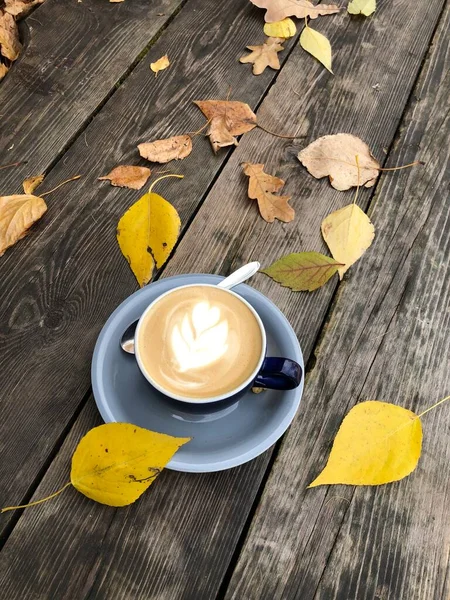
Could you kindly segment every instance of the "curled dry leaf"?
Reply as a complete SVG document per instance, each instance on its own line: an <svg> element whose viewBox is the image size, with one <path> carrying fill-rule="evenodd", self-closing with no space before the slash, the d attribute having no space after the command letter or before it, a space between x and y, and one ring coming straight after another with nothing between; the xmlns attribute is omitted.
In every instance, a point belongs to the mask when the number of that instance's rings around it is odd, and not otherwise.
<svg viewBox="0 0 450 600"><path fill-rule="evenodd" d="M4 64L0 62L0 81L4 78L8 71L9 70L7 66Z"/></svg>
<svg viewBox="0 0 450 600"><path fill-rule="evenodd" d="M38 175L24 180L23 185L24 193L28 195L32 195L35 190L42 182L44 179L45 175Z"/></svg>
<svg viewBox="0 0 450 600"><path fill-rule="evenodd" d="M164 55L159 59L155 62L150 64L150 69L155 73L155 77L157 76L158 72L165 69L169 67L170 63L169 59L167 55ZM114 0L112 1L116 1L118 0Z"/></svg>
<svg viewBox="0 0 450 600"><path fill-rule="evenodd" d="M214 151L217 152L219 148L231 145L238 145L235 136L241 135L253 129L256 125L256 116L247 104L239 101L225 101L208 100L204 101L194 101L211 124L207 133Z"/></svg>
<svg viewBox="0 0 450 600"><path fill-rule="evenodd" d="M335 260L344 264L338 270L341 279L350 266L356 262L364 253L371 244L375 235L374 227L369 218L361 209L359 206L353 203L328 215L323 221L321 225L322 234Z"/></svg>
<svg viewBox="0 0 450 600"><path fill-rule="evenodd" d="M18 57L21 49L21 45L19 39L19 32L14 17L7 12L5 12L0 9L0 54L7 59L14 62Z"/></svg>
<svg viewBox="0 0 450 600"><path fill-rule="evenodd" d="M184 159L192 152L192 138L188 135L182 135L180 136L175 136L165 139L157 140L152 142L139 144L138 147L139 152L142 157L152 162L166 163L172 160Z"/></svg>
<svg viewBox="0 0 450 600"><path fill-rule="evenodd" d="M339 133L334 135L327 135L317 139L299 153L298 157L301 163L306 167L310 174L317 178L328 176L331 184L336 189L342 191L355 187L359 184L369 188L374 185L379 173L380 165L370 152L368 145L359 138L351 134ZM358 177L358 167L354 157L358 155L359 171L359 180Z"/></svg>
<svg viewBox="0 0 450 600"><path fill-rule="evenodd" d="M380 485L399 480L410 474L416 467L421 454L422 438L422 425L419 417L409 410L389 403L378 401L365 401L353 407L344 419L335 438L327 464L321 473L308 487L332 484L363 485Z"/></svg>
<svg viewBox="0 0 450 600"><path fill-rule="evenodd" d="M332 68L332 52L329 40L322 34L307 25L306 25L301 34L299 42L302 48L309 53L320 62L321 62L330 73L333 73Z"/></svg>
<svg viewBox="0 0 450 600"><path fill-rule="evenodd" d="M295 211L288 203L292 196L278 196L274 194L283 188L285 182L281 179L263 172L264 164L259 164L243 163L242 165L244 172L249 178L248 195L250 199L257 199L258 205L261 216L269 223L273 222L275 218L284 222L289 222L293 220L295 216Z"/></svg>
<svg viewBox="0 0 450 600"><path fill-rule="evenodd" d="M109 180L112 186L123 187L137 190L142 188L145 184L152 173L149 168L137 166L120 165L115 168L107 175L97 178L100 180Z"/></svg>
<svg viewBox="0 0 450 600"><path fill-rule="evenodd" d="M275 70L280 70L280 64L277 52L283 51L283 47L280 42L284 39L269 37L262 45L256 46L247 46L248 49L252 51L249 55L243 56L239 59L241 63L253 63L253 75L259 75L263 73L267 66Z"/></svg>
<svg viewBox="0 0 450 600"><path fill-rule="evenodd" d="M17 20L27 15L35 5L43 4L44 0L4 0L5 11L17 18L15 19Z"/></svg>
<svg viewBox="0 0 450 600"><path fill-rule="evenodd" d="M347 9L349 14L358 15L360 14L365 16L369 16L375 12L376 8L376 0L352 0L349 4Z"/></svg>
<svg viewBox="0 0 450 600"><path fill-rule="evenodd" d="M289 18L282 19L284 20L269 23L265 23L264 28L264 32L267 36L277 38L287 39L293 37L296 33L296 26L293 20Z"/></svg>
<svg viewBox="0 0 450 600"><path fill-rule="evenodd" d="M265 21L270 23L280 21L288 17L295 16L299 18L309 17L311 20L323 15L333 14L339 12L339 7L335 5L320 5L314 6L309 0L250 0L257 7L266 9L265 17Z"/></svg>
<svg viewBox="0 0 450 600"><path fill-rule="evenodd" d="M338 270L343 265L335 260L318 252L302 252L287 255L276 261L271 265L261 271L283 286L289 288L294 291L313 291L324 285Z"/></svg>
<svg viewBox="0 0 450 600"><path fill-rule="evenodd" d="M28 229L46 212L47 208L45 201L41 198L30 194L23 194L0 197L0 256L2 256L7 248L11 246L24 237Z"/></svg>

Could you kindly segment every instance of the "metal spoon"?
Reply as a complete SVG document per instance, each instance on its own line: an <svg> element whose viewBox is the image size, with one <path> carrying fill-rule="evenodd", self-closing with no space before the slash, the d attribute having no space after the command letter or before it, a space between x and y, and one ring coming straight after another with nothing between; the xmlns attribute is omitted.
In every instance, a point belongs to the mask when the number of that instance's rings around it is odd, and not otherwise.
<svg viewBox="0 0 450 600"><path fill-rule="evenodd" d="M259 270L260 266L260 262L253 262L245 265L235 271L217 284L217 287L225 289L229 289L245 281L254 275ZM127 353L134 354L134 338L138 320L136 320L126 328L122 336L120 343L122 349Z"/></svg>

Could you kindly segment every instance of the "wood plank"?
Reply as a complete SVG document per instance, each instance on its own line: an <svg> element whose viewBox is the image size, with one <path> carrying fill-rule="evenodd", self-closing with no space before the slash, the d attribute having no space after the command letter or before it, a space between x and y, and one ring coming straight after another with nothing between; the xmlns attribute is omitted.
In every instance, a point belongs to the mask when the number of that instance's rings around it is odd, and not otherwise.
<svg viewBox="0 0 450 600"><path fill-rule="evenodd" d="M19 521L0 555L0 582L7 587L10 599L23 597L25 588L43 594L49 585L60 591L62 577L70 587L72 575L59 569L53 582L52 573L61 556L70 558L75 579L86 559L85 546L96 558L80 597L149 598L213 598L220 586L267 464L268 454L238 470L205 476L164 473L145 497L128 509L115 511L111 521L105 522L109 509L91 504L74 492L67 508L61 497L53 506L56 516L49 517L49 506L27 511ZM381 156L381 146L391 143L397 123L390 115L400 118L443 3L436 1L428 4L426 16L402 0L383 6L381 20L347 20L344 15L322 22L335 47L337 77L332 78L298 48L294 51L258 113L267 125L280 128L296 122L311 139L330 131L349 130L366 138ZM272 139L260 132L252 132L244 137L193 222L165 272L171 274L187 271L215 271L225 274L234 266L251 258L263 258L267 263L285 252L297 249L322 249L318 226L322 217L352 197L334 192L325 182L317 182L304 172L296 161L293 144ZM289 177L287 187L293 194L298 219L291 225L267 225L258 217L255 207L245 196L246 182L238 164L243 160L263 160L270 170ZM253 283L279 305L294 325L308 358L334 289L333 283L313 295L293 294L260 276ZM63 482L74 440L69 439L33 496L40 497ZM125 281L117 257L109 258L110 248L100 240L98 249L93 248L96 264L100 258L117 281ZM76 424L74 438L99 422L90 406ZM407 32L394 49L387 43L399 26L400 16L408 25ZM191 164L188 159L179 165L192 177L177 185L195 185L193 174L201 170L198 162ZM366 44L373 38L386 53L373 60L373 49ZM105 311L109 304L108 293L119 295L114 284L110 291L100 287ZM172 185L164 194L184 206L176 187ZM102 522L99 538L90 533L90 519ZM296 90L312 90L300 100L286 92L292 87ZM87 280L84 289L91 290L102 284L99 277ZM83 317L90 323L99 318L100 310ZM351 85L353 109L348 108L345 99ZM371 88L378 80L384 83L378 93ZM35 555L37 546L39 559L29 563L26 557ZM27 584L19 575L27 567ZM361 195L363 205L368 202L369 192ZM337 103L344 114L342 121L336 109ZM8 585L9 577L14 577L14 585ZM358 266L347 275L353 278ZM364 118L354 112L363 109ZM67 531L76 532L68 540ZM102 532L108 529L106 543ZM206 161L208 154L198 154ZM60 527L55 531L56 517Z"/></svg>
<svg viewBox="0 0 450 600"><path fill-rule="evenodd" d="M115 188L96 179L118 164L135 164L140 161L136 147L139 142L199 129L205 120L191 99L226 96L230 86L239 90L239 98L256 107L277 73L268 69L261 77L253 77L247 66L236 62L246 44L261 39L261 12L248 2L236 1L233 12L228 4L214 1L192 0L164 32L147 56L91 123L84 133L51 171L42 187L43 191L78 173L85 174L82 179L47 197L49 210L28 236L3 256L0 265L0 312L2 352L0 356L0 383L3 395L0 476L0 506L10 502L10 498L24 498L35 477L40 477L42 467L70 423L90 387L90 361L95 340L102 325L114 308L138 287L127 263L120 253L115 237L117 223L122 213L140 196L142 192ZM195 152L185 160L168 167L187 176L183 182L162 182L158 188L178 208L184 228L230 153L225 150L215 157L206 138L198 136L194 141ZM148 65L166 52L173 64L156 78ZM0 522L0 536L11 517L8 513Z"/></svg>
<svg viewBox="0 0 450 600"><path fill-rule="evenodd" d="M450 179L448 138L449 132L450 55L447 43L450 20L448 11L433 41L432 51L414 93L414 100L402 123L401 134L389 159L389 165L409 163L417 159L425 160L426 167L382 176L370 213L377 232L373 246L341 288L317 353L317 364L308 377L302 411L284 439L226 595L229 599L254 598L346 600L350 598L436 600L450 597L450 529L447 516L450 499L450 404L423 417L424 439L422 457L416 472L402 482L374 488L345 486L305 489L323 468L342 418L356 402L377 398L420 412L450 393L450 344L448 336L450 311L449 264L450 199L448 193Z"/></svg>
<svg viewBox="0 0 450 600"><path fill-rule="evenodd" d="M27 163L17 168L0 171L1 193L14 193L26 177L45 172L68 146L93 113L105 100L128 70L175 10L182 5L183 0L159 0L150 3L146 0L135 0L118 5L104 0L89 0L66 2L47 0L21 23L21 29L25 31L25 47L20 57L0 85L0 165L23 161Z"/></svg>

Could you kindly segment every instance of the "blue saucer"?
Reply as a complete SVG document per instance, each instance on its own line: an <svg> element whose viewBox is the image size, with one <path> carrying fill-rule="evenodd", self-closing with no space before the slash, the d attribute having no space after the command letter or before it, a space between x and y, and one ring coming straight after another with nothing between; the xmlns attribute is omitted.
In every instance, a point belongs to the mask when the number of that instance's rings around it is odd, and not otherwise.
<svg viewBox="0 0 450 600"><path fill-rule="evenodd" d="M92 365L92 387L97 406L105 422L129 422L154 431L194 439L179 450L167 467L174 470L186 472L215 472L240 465L258 456L278 440L290 424L298 408L303 390L303 380L298 388L288 391L278 391L270 390L257 394L249 392L235 403L219 402L215 404L187 405L165 397L150 385L139 370L134 356L122 351L119 344L123 331L140 316L148 305L161 294L177 286L195 283L217 283L224 278L214 275L192 274L166 278L153 283L131 295L112 314L104 326L96 343ZM303 367L303 357L296 335L284 316L274 304L263 295L244 283L232 289L242 296L256 309L266 327L269 356L284 356L295 360Z"/></svg>

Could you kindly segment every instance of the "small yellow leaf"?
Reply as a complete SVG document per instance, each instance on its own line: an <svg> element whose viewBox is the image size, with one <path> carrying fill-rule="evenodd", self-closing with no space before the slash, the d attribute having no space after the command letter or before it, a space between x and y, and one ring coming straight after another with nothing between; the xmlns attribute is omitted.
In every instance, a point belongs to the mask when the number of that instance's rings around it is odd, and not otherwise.
<svg viewBox="0 0 450 600"><path fill-rule="evenodd" d="M33 193L37 187L41 184L44 179L44 174L25 179L22 185L23 185L24 193L29 195L33 194Z"/></svg>
<svg viewBox="0 0 450 600"><path fill-rule="evenodd" d="M318 60L332 73L332 55L331 46L329 40L322 34L308 26L306 26L303 30L300 36L300 44L304 50L305 50Z"/></svg>
<svg viewBox="0 0 450 600"><path fill-rule="evenodd" d="M150 64L150 69L155 73L155 77L157 76L158 72L165 69L171 64L167 55L164 55L159 59L155 62Z"/></svg>
<svg viewBox="0 0 450 600"><path fill-rule="evenodd" d="M416 467L421 454L422 436L422 427L420 418L411 411L392 404L378 401L367 401L354 406L344 419L335 438L327 464L321 473L308 487L331 484L364 485L379 485L399 480L410 474Z"/></svg>
<svg viewBox="0 0 450 600"><path fill-rule="evenodd" d="M289 18L282 19L284 20L264 24L264 32L266 36L277 38L282 38L287 39L293 37L296 33L296 26L293 20Z"/></svg>
<svg viewBox="0 0 450 600"><path fill-rule="evenodd" d="M121 251L128 261L133 272L138 282L141 287L150 281L155 267L160 268L168 258L174 247L179 235L181 222L176 209L162 197L155 193L149 192L143 196L126 211L119 221L117 229L117 238Z"/></svg>
<svg viewBox="0 0 450 600"><path fill-rule="evenodd" d="M0 256L2 256L6 249L14 244L20 239L24 237L29 227L46 213L47 207L45 202L42 198L29 194L23 195L15 195L0 197Z"/></svg>
<svg viewBox="0 0 450 600"><path fill-rule="evenodd" d="M191 438L178 438L155 432L127 423L110 423L93 428L80 441L72 457L71 483L77 490L89 498L106 505L119 507L131 504L147 489L181 446L190 441Z"/></svg>
<svg viewBox="0 0 450 600"><path fill-rule="evenodd" d="M356 262L369 247L374 239L375 233L374 227L369 218L361 209L359 206L353 203L328 215L322 222L321 227L323 237L329 248L334 259L344 265L338 269L340 280L350 266Z"/></svg>
<svg viewBox="0 0 450 600"><path fill-rule="evenodd" d="M376 8L376 0L352 0L349 4L347 9L350 14L356 15L361 14L365 16L369 16L375 12Z"/></svg>

